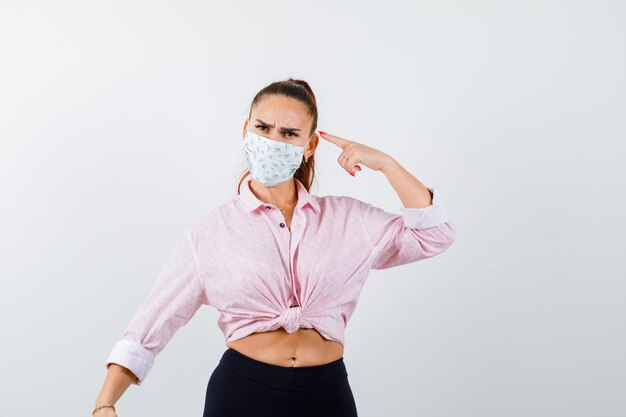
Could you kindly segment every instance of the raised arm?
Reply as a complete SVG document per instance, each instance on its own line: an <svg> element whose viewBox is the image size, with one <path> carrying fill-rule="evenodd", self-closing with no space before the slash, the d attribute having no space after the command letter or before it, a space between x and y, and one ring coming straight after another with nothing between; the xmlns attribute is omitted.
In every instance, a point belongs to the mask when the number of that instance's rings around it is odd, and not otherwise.
<svg viewBox="0 0 626 417"><path fill-rule="evenodd" d="M372 249L371 258L371 269L385 269L434 256L446 250L456 239L456 226L449 221L443 197L438 189L427 187L389 155L379 150L360 143L325 133L320 131L321 136L342 149L337 161L347 172L353 175L362 168L357 164L362 164L373 170L382 172L396 192L403 205L400 209L400 214L391 213L367 203L355 199L358 206L358 212L362 219Z"/></svg>
<svg viewBox="0 0 626 417"><path fill-rule="evenodd" d="M428 188L429 194L432 193L432 204L421 208L405 207L400 208L400 214L392 213L370 204L357 200L360 212L371 247L371 269L385 269L432 257L443 252L454 242L456 235L456 226L448 220L443 198L440 192L434 188Z"/></svg>

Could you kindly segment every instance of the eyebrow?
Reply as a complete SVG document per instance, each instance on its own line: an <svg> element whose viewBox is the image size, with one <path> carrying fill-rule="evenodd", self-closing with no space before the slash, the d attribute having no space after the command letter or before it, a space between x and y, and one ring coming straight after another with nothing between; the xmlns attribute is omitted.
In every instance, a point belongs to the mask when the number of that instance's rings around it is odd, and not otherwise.
<svg viewBox="0 0 626 417"><path fill-rule="evenodd" d="M292 128L282 127L280 130L284 132L301 131L301 129L297 128ZM276 126L272 125L271 125L257 118L256 120L262 124L266 126L269 126L273 128Z"/></svg>

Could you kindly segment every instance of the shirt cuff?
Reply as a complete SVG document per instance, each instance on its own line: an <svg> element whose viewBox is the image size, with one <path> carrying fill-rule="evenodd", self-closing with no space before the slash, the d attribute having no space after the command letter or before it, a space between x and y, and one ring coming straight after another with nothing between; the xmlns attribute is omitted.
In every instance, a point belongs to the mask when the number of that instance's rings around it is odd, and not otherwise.
<svg viewBox="0 0 626 417"><path fill-rule="evenodd" d="M427 187L431 194L432 198L432 204L422 208L411 208L401 207L400 210L402 214L405 226L414 229L421 229L438 226L448 221L448 215L445 206L444 200L440 192L436 191L435 188Z"/></svg>
<svg viewBox="0 0 626 417"><path fill-rule="evenodd" d="M126 339L121 339L116 342L105 363L107 370L110 363L115 363L129 369L138 379L132 383L139 386L141 384L152 367L155 359L153 354L140 344L132 340Z"/></svg>

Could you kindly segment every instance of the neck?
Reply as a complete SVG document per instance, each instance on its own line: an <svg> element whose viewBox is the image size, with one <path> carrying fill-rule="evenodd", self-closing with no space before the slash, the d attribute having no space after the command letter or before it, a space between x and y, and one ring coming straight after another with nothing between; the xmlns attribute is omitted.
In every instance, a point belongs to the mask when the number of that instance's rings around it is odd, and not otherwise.
<svg viewBox="0 0 626 417"><path fill-rule="evenodd" d="M261 183L253 179L249 179L250 189L257 198L265 203L274 205L283 210L294 206L297 204L298 198L297 190L294 177L282 183L272 187L268 187Z"/></svg>

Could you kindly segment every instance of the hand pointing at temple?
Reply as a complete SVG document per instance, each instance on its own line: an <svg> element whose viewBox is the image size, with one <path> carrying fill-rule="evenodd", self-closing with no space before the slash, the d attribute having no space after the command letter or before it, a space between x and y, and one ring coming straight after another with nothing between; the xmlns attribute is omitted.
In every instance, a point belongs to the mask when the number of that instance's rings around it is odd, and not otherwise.
<svg viewBox="0 0 626 417"><path fill-rule="evenodd" d="M357 164L362 164L371 169L377 171L382 171L385 166L394 160L391 156L381 151L363 144L326 133L322 131L319 131L321 137L338 146L342 151L336 161L349 173L354 176L355 170L359 170L363 169Z"/></svg>

